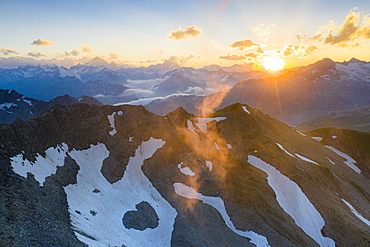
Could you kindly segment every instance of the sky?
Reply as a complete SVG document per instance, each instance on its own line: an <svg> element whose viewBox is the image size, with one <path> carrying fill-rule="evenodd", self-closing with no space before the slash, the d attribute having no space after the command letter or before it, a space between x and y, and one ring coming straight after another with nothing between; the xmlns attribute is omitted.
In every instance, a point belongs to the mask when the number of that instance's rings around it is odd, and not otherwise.
<svg viewBox="0 0 370 247"><path fill-rule="evenodd" d="M189 0L185 1L167 0L112 0L108 1L86 0L36 0L0 0L0 66L15 65L26 63L54 63L58 65L68 66L89 61L96 56L103 58L109 62L122 63L138 66L146 66L159 63L169 59L174 59L183 66L199 68L211 64L226 66L237 64L253 63L259 66L266 57L277 57L285 61L285 67L292 67L306 65L327 57L340 62L354 57L366 61L370 60L370 0L364 0L234 0Z"/></svg>

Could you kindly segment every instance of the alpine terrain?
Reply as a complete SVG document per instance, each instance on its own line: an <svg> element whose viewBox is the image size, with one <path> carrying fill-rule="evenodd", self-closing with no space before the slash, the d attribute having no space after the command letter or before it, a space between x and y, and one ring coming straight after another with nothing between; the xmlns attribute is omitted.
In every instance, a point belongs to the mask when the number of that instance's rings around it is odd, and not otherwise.
<svg viewBox="0 0 370 247"><path fill-rule="evenodd" d="M163 117L147 111L143 106L74 104L67 106L57 105L38 117L25 121L18 119L9 124L0 125L0 246L100 246L158 247L169 246L311 246L370 246L370 169L365 146L356 145L369 136L335 129L323 130L306 135L283 123L244 104L235 104L203 116L194 116L180 107Z"/></svg>

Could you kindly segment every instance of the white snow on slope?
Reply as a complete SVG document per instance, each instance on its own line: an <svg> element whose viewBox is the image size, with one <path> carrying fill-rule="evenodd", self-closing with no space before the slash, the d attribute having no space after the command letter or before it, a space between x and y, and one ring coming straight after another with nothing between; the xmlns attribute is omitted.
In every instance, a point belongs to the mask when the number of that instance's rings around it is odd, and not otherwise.
<svg viewBox="0 0 370 247"><path fill-rule="evenodd" d="M110 124L110 127L114 129L110 131L109 130L109 134L112 136L116 134L117 132L115 125L115 122L114 117L117 113L120 117L121 115L122 117L123 113L122 111L117 111L119 112L114 112L110 115L108 115L108 119Z"/></svg>
<svg viewBox="0 0 370 247"><path fill-rule="evenodd" d="M219 150L221 149L219 145L215 142L214 142L216 149Z"/></svg>
<svg viewBox="0 0 370 247"><path fill-rule="evenodd" d="M135 152L135 156L130 158L123 178L114 184L109 183L100 172L104 159L109 156L109 152L104 144L92 145L88 150L78 151L74 150L68 153L80 167L77 177L77 184L68 185L64 188L66 192L71 222L76 235L81 241L93 247L102 247L126 245L132 247L155 247L170 246L174 222L177 215L176 210L161 196L141 170L144 160L149 158L160 148L164 145L164 141L151 138L150 140L142 143ZM50 148L45 151L47 157L37 155L36 162L32 164L27 160L23 161L23 155L20 154L12 158L12 166L15 172L22 176L27 177L27 172L31 172L40 183L44 182L45 178L55 173L57 166L63 166L68 147L65 143L55 148ZM127 211L136 211L135 205L143 201L148 202L155 210L159 219L159 226L153 229L149 228L142 231L125 228L122 222L122 218Z"/></svg>
<svg viewBox="0 0 370 247"><path fill-rule="evenodd" d="M281 144L277 143L276 144L277 146L286 153L290 156L292 157L296 157L290 153L285 149L284 148Z"/></svg>
<svg viewBox="0 0 370 247"><path fill-rule="evenodd" d="M232 145L230 144L226 144L226 145L228 149L232 149Z"/></svg>
<svg viewBox="0 0 370 247"><path fill-rule="evenodd" d="M213 165L211 161L206 161L206 165L209 169L209 171L212 171Z"/></svg>
<svg viewBox="0 0 370 247"><path fill-rule="evenodd" d="M267 239L263 236L256 233L252 231L245 231L237 230L231 220L227 212L222 198L218 197L205 196L200 193L196 192L193 188L186 185L182 183L174 183L174 188L176 193L181 196L190 199L197 199L213 207L218 210L225 222L228 227L233 231L239 235L250 238L252 243L253 243L258 247L264 247L269 246Z"/></svg>
<svg viewBox="0 0 370 247"><path fill-rule="evenodd" d="M81 168L77 176L77 184L68 185L65 189L68 201L72 224L75 230L81 231L97 240L86 242L91 246L119 246L123 245L130 246L152 246L157 247L170 246L174 222L177 215L176 210L161 196L141 170L144 160L150 158L157 150L163 146L165 142L161 140L151 138L150 140L142 143L135 152L135 156L131 157L121 180L113 184L109 183L103 176L100 171L104 159L110 154L103 143L84 151L72 151L70 155L74 159ZM153 229L149 228L142 231L125 228L122 222L122 218L127 211L136 210L134 206L143 201L148 202L155 210L159 218L159 226ZM82 242L87 238L76 234ZM96 211L95 217L90 212L90 210ZM93 193L95 189L99 190L99 193Z"/></svg>
<svg viewBox="0 0 370 247"><path fill-rule="evenodd" d="M242 106L243 110L249 114L251 114L249 110L244 106Z"/></svg>
<svg viewBox="0 0 370 247"><path fill-rule="evenodd" d="M360 174L361 172L361 170L355 165L356 163L356 161L352 158L346 154L338 150L333 147L329 146L324 146L327 148L331 150L337 154L338 155L346 159L347 160L343 162L357 173Z"/></svg>
<svg viewBox="0 0 370 247"><path fill-rule="evenodd" d="M320 141L324 139L321 137L311 137L311 138L320 142Z"/></svg>
<svg viewBox="0 0 370 247"><path fill-rule="evenodd" d="M1 104L0 105L0 110L6 110L6 112L8 108L9 109L14 106L18 106L16 104L12 103L3 103Z"/></svg>
<svg viewBox="0 0 370 247"><path fill-rule="evenodd" d="M207 123L211 122L212 121L216 121L218 122L226 119L226 117L217 117L213 118L198 118L198 123L195 124L199 127L199 129L205 133L207 133Z"/></svg>
<svg viewBox="0 0 370 247"><path fill-rule="evenodd" d="M178 167L180 171L181 172L186 175L193 176L195 176L195 173L188 167L182 167L183 163L183 162L179 164L178 163Z"/></svg>
<svg viewBox="0 0 370 247"><path fill-rule="evenodd" d="M51 147L45 151L45 158L38 154L35 162L31 162L28 160L23 160L23 154L19 154L11 158L12 162L11 162L14 172L26 178L28 172L32 173L37 181L42 185L45 181L46 177L56 173L57 166L63 166L65 157L68 150L68 146L64 143L55 148Z"/></svg>
<svg viewBox="0 0 370 247"><path fill-rule="evenodd" d="M31 108L33 105L32 103L31 100L29 100L25 99L25 97L24 95L22 98L25 103L27 103Z"/></svg>
<svg viewBox="0 0 370 247"><path fill-rule="evenodd" d="M267 173L268 177L267 178L268 183L275 192L277 201L284 211L292 217L297 225L308 235L318 243L319 245L324 247L335 246L335 242L331 239L322 235L321 230L325 225L325 221L297 184L282 174L274 167L255 156L249 155L248 158L248 162L257 168Z"/></svg>
<svg viewBox="0 0 370 247"><path fill-rule="evenodd" d="M295 155L299 158L307 162L312 163L318 165L320 165L318 163L308 158L303 156L296 153Z"/></svg>
<svg viewBox="0 0 370 247"><path fill-rule="evenodd" d="M365 218L349 203L343 199L342 200L350 209L355 215L357 217L362 221L369 226L370 226L370 221Z"/></svg>
<svg viewBox="0 0 370 247"><path fill-rule="evenodd" d="M188 120L187 121L187 125L188 129L192 131L197 135L198 135L196 132L196 130L193 125L192 121Z"/></svg>

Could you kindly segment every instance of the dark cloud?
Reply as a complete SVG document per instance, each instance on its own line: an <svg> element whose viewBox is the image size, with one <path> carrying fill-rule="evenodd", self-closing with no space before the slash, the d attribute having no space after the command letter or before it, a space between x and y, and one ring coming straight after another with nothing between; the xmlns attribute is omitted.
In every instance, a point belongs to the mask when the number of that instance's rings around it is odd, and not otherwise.
<svg viewBox="0 0 370 247"><path fill-rule="evenodd" d="M3 49L0 49L0 53L3 53L3 55L8 55L13 53L14 54L18 54L18 52L14 50L5 48L1 48Z"/></svg>
<svg viewBox="0 0 370 247"><path fill-rule="evenodd" d="M56 43L51 43L50 40L44 40L40 38L39 39L32 42L31 45L40 46L45 46L56 45Z"/></svg>
<svg viewBox="0 0 370 247"><path fill-rule="evenodd" d="M194 25L192 26L187 26L184 30L180 28L179 30L173 31L171 30L169 34L168 33L167 38L171 39L180 40L184 39L193 38L199 37L202 33L203 30Z"/></svg>
<svg viewBox="0 0 370 247"><path fill-rule="evenodd" d="M238 48L240 50L244 50L248 48L251 48L259 46L260 45L253 42L250 40L243 40L241 41L237 41L230 45L230 47L234 48Z"/></svg>

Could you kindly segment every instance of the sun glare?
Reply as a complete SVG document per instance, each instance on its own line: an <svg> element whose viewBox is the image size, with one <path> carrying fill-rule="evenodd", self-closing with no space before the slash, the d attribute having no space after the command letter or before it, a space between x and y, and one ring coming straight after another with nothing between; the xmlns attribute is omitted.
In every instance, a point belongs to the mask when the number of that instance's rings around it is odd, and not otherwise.
<svg viewBox="0 0 370 247"><path fill-rule="evenodd" d="M277 57L265 57L263 61L263 67L265 70L269 70L274 71L281 70L283 69L285 64L283 60Z"/></svg>

